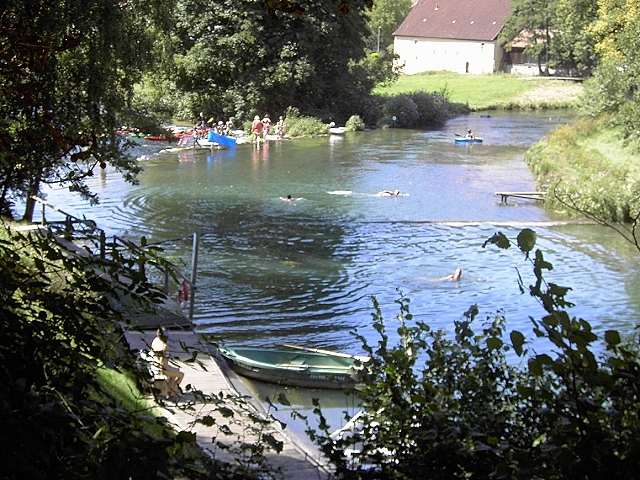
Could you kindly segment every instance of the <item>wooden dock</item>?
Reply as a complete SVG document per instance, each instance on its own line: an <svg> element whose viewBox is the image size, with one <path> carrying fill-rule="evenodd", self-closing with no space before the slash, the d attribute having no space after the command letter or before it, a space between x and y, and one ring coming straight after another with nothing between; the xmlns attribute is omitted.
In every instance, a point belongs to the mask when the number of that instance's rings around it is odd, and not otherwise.
<svg viewBox="0 0 640 480"><path fill-rule="evenodd" d="M324 480L331 477L331 469L318 451L312 451L278 423L273 421L263 426L261 431L256 431L257 424L250 417L257 416L264 419L264 409L258 404L259 400L240 396L229 380L226 364L216 358L215 349L192 331L169 331L168 335L172 363L186 375L182 383L184 395L162 408L162 413L177 430L195 433L197 441L201 448L218 461L234 462L243 457L238 445L254 445L261 441L266 444L261 437L268 435L283 445L281 453L268 449L265 453L265 459L268 467L280 473L285 480ZM127 331L126 338L133 352L148 348L154 337L154 332ZM233 411L232 416L218 404L189 394L186 388L187 384L211 397L234 399L225 402L224 406ZM194 351L203 352L198 355L196 361L191 361ZM197 421L204 419L204 423Z"/></svg>
<svg viewBox="0 0 640 480"><path fill-rule="evenodd" d="M496 192L495 194L501 198L501 203L506 204L509 197L520 198L539 201L544 201L545 192Z"/></svg>

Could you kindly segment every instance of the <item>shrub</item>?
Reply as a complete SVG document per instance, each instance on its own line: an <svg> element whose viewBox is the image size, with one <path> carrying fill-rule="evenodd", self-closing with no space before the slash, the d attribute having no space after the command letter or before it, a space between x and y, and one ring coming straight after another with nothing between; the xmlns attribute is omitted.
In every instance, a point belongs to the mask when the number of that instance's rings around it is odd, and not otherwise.
<svg viewBox="0 0 640 480"><path fill-rule="evenodd" d="M299 137L308 136L323 135L328 133L328 126L319 119L314 117L300 115L298 109L294 107L289 107L286 112L285 129L287 136L292 137Z"/></svg>
<svg viewBox="0 0 640 480"><path fill-rule="evenodd" d="M452 112L451 105L448 101L446 89L441 92L430 93L424 92L414 92L406 94L402 94L386 98L383 107L383 113L382 124L407 128L420 128L438 126L443 125L450 116ZM460 109L456 108L455 112L460 114ZM392 121L395 115L396 121Z"/></svg>
<svg viewBox="0 0 640 480"><path fill-rule="evenodd" d="M425 127L432 126L440 126L445 123L449 116L448 102L445 97L437 93L417 92L409 93L410 97L416 105L418 114L417 126Z"/></svg>
<svg viewBox="0 0 640 480"><path fill-rule="evenodd" d="M347 131L361 131L363 130L365 126L364 122L360 116L358 115L352 115L347 121L345 125Z"/></svg>
<svg viewBox="0 0 640 480"><path fill-rule="evenodd" d="M417 107L414 101L407 95L402 94L388 98L384 105L383 110L384 117L383 121L395 127L408 128L416 127L419 116Z"/></svg>

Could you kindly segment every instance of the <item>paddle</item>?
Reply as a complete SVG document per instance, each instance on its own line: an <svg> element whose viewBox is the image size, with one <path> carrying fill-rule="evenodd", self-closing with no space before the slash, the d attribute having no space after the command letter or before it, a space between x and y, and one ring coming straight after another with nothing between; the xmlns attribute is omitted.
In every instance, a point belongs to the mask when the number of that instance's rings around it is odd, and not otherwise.
<svg viewBox="0 0 640 480"><path fill-rule="evenodd" d="M313 348L295 345L289 344L283 344L284 347L295 349L312 352L335 356L345 358L354 358L361 361L365 360L361 357L355 356L339 352L335 352L327 350Z"/></svg>
<svg viewBox="0 0 640 480"><path fill-rule="evenodd" d="M460 137L465 136L458 133L454 133L454 135Z"/></svg>

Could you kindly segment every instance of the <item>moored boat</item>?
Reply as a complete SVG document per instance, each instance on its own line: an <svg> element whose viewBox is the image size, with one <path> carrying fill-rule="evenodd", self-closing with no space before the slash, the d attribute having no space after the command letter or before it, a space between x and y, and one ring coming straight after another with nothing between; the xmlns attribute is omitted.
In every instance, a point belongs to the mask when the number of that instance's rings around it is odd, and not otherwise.
<svg viewBox="0 0 640 480"><path fill-rule="evenodd" d="M149 135L143 136L144 140L150 141L167 142L174 140L174 137L168 135L162 134L158 134L160 135Z"/></svg>
<svg viewBox="0 0 640 480"><path fill-rule="evenodd" d="M227 347L219 347L218 351L238 374L265 382L302 387L332 389L351 389L358 383L364 359L344 354L312 349L301 351L247 347Z"/></svg>

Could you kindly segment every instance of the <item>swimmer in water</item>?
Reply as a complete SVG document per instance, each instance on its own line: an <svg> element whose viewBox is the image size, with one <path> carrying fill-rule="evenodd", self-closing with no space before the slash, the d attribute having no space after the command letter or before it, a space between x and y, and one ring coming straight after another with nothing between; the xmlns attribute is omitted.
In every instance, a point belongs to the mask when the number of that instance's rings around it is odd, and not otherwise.
<svg viewBox="0 0 640 480"><path fill-rule="evenodd" d="M457 267L454 272L446 277L444 277L444 280L453 281L458 281L462 278L463 270L461 267Z"/></svg>
<svg viewBox="0 0 640 480"><path fill-rule="evenodd" d="M298 198L291 197L293 196L289 194L285 197L280 197L280 200L287 202L294 202L303 198L301 197L296 197Z"/></svg>
<svg viewBox="0 0 640 480"><path fill-rule="evenodd" d="M380 192L379 191L376 195L378 196L391 197L396 197L400 195L400 190L384 190Z"/></svg>

